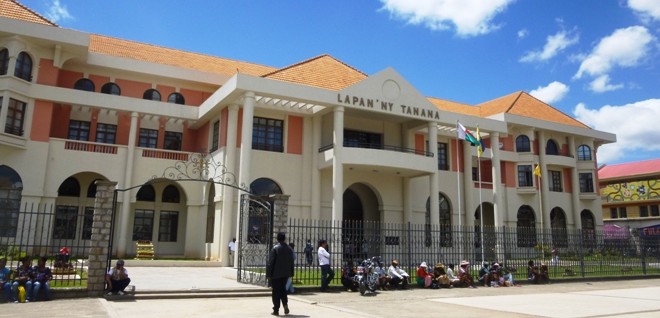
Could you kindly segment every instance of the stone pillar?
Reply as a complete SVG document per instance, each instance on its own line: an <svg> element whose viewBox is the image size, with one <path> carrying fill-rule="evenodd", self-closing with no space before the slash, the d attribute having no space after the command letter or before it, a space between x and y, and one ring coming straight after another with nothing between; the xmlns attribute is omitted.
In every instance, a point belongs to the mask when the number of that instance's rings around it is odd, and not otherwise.
<svg viewBox="0 0 660 318"><path fill-rule="evenodd" d="M282 232L286 234L288 231L288 207L289 195L281 194L273 194L269 196L269 197L273 205L273 210L274 210L272 219L273 229L273 242L277 242L277 233Z"/></svg>
<svg viewBox="0 0 660 318"><path fill-rule="evenodd" d="M334 152L332 177L333 181L332 217L332 221L343 221L343 194L344 190L343 177L343 144L344 136L343 132L344 128L344 106L335 106L333 113L334 122L333 133ZM340 235L336 237L337 239Z"/></svg>
<svg viewBox="0 0 660 318"><path fill-rule="evenodd" d="M103 181L100 180L95 182L97 189L94 207L94 212L88 264L87 292L89 297L97 297L102 296L105 286L105 274L108 268L109 255L111 251L109 249L109 243L111 239L114 192L117 182Z"/></svg>
<svg viewBox="0 0 660 318"><path fill-rule="evenodd" d="M253 131L253 122L255 102L255 92L247 91L243 97L243 114L241 132L240 160L239 167L239 174L238 178L239 182L239 186L245 186L249 187L251 180L250 172L251 172L252 135ZM243 231L243 237L237 237L237 250L247 241L247 231ZM236 234L241 233L240 228L240 216L236 218ZM237 202L239 202L239 210L240 208L242 191L235 191L237 194ZM238 253L235 253L233 264L238 264ZM247 221L243 228L247 230ZM228 244L228 242L219 242L222 244Z"/></svg>
<svg viewBox="0 0 660 318"><path fill-rule="evenodd" d="M428 122L428 133L429 147L428 151L432 153L434 158L436 159L436 163L434 171L429 177L430 201L430 207L429 211L430 215L430 222L433 226L439 224L439 172L437 166L438 151L437 124L434 122Z"/></svg>
<svg viewBox="0 0 660 318"><path fill-rule="evenodd" d="M218 258L223 266L228 266L237 263L233 260L229 260L230 255L228 242L237 235L232 233L233 229L232 222L235 213L234 202L236 195L236 190L229 186L222 186L222 206L221 211L216 210L216 228L214 235L219 234L215 238L215 244L218 244ZM226 130L227 132L227 139L225 151L225 167L230 171L235 171L236 165L236 155L238 127L238 115L239 107L236 103L228 106L228 117Z"/></svg>
<svg viewBox="0 0 660 318"><path fill-rule="evenodd" d="M127 245L129 240L130 230L128 225L130 220L130 213L131 191L122 191L122 205L121 214L119 214L119 227L117 244L116 248L118 257L125 257L127 249ZM125 167L124 178L122 186L125 189L130 187L132 179L134 158L135 154L135 144L138 133L138 120L139 114L136 112L132 112L130 126L129 137L125 162Z"/></svg>

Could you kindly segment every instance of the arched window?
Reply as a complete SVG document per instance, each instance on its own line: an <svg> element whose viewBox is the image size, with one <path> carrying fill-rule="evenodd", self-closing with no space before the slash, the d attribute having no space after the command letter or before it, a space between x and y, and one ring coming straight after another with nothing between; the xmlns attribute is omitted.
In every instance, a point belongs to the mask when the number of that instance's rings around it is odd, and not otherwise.
<svg viewBox="0 0 660 318"><path fill-rule="evenodd" d="M87 189L87 197L90 198L95 198L96 192L97 192L97 188L96 181L99 181L103 179L94 179L90 184Z"/></svg>
<svg viewBox="0 0 660 318"><path fill-rule="evenodd" d="M0 237L16 237L20 205L22 197L22 191L23 187L22 180L16 171L9 167L4 165L0 165L0 208L0 233Z"/></svg>
<svg viewBox="0 0 660 318"><path fill-rule="evenodd" d="M80 197L81 188L79 182L76 178L72 177L68 177L70 178L65 179L62 183L58 189L58 196L67 197Z"/></svg>
<svg viewBox="0 0 660 318"><path fill-rule="evenodd" d="M440 241L440 246L445 247L452 247L452 231L451 208L449 199L443 194L439 192L439 215L440 231L439 235ZM426 204L426 224L428 225L425 231L427 247L432 245L431 244L433 240L431 233L430 210L430 198L428 198Z"/></svg>
<svg viewBox="0 0 660 318"><path fill-rule="evenodd" d="M583 244L587 247L592 248L596 246L595 225L595 220L593 215L590 210L586 210L581 211L580 218L581 216L582 233Z"/></svg>
<svg viewBox="0 0 660 318"><path fill-rule="evenodd" d="M25 52L21 52L18 56L16 62L14 76L23 79L27 81L31 81L32 77L31 72L32 74L32 60L30 56Z"/></svg>
<svg viewBox="0 0 660 318"><path fill-rule="evenodd" d="M531 151L530 142L529 138L525 135L521 135L516 138L516 151L519 152L529 152Z"/></svg>
<svg viewBox="0 0 660 318"><path fill-rule="evenodd" d="M283 193L279 185L272 180L268 178L259 178L255 180L250 184L250 189L251 193L260 196L267 196L271 194L281 194Z"/></svg>
<svg viewBox="0 0 660 318"><path fill-rule="evenodd" d="M566 217L564 212L560 207L556 207L551 210L550 216L551 220L551 225L552 241L554 246L559 247L564 247L568 246L568 237L566 225Z"/></svg>
<svg viewBox="0 0 660 318"><path fill-rule="evenodd" d="M208 196L206 222L206 243L214 243L214 233L215 211L215 185L212 181L207 185L209 189Z"/></svg>
<svg viewBox="0 0 660 318"><path fill-rule="evenodd" d="M588 161L592 160L591 151L590 147L587 145L580 145L578 148L578 160L587 161Z"/></svg>
<svg viewBox="0 0 660 318"><path fill-rule="evenodd" d="M153 89L149 89L145 91L142 98L148 100L161 101L161 95L157 90Z"/></svg>
<svg viewBox="0 0 660 318"><path fill-rule="evenodd" d="M536 244L535 215L531 207L527 205L522 205L519 209L517 213L517 247L534 247Z"/></svg>
<svg viewBox="0 0 660 318"><path fill-rule="evenodd" d="M162 202L171 203L179 203L180 201L180 196L179 191L176 186L170 185L168 185L163 191Z"/></svg>
<svg viewBox="0 0 660 318"><path fill-rule="evenodd" d="M136 200L138 201L142 201L155 202L155 191L153 186L151 185L145 185L141 187L136 196Z"/></svg>
<svg viewBox="0 0 660 318"><path fill-rule="evenodd" d="M9 56L7 48L0 50L0 75L6 75L7 73L9 61Z"/></svg>
<svg viewBox="0 0 660 318"><path fill-rule="evenodd" d="M74 89L79 90L94 92L95 90L95 84L90 80L86 78L80 78L74 85Z"/></svg>
<svg viewBox="0 0 660 318"><path fill-rule="evenodd" d="M185 104L185 100L182 94L175 92L168 96L168 103L183 104L181 105Z"/></svg>
<svg viewBox="0 0 660 318"><path fill-rule="evenodd" d="M101 89L101 93L115 95L121 95L121 91L119 86L115 83L111 82L107 82L109 83L104 84Z"/></svg>
<svg viewBox="0 0 660 318"><path fill-rule="evenodd" d="M558 155L559 153L559 149L557 144L554 140L550 139L549 139L546 144L546 154L549 155Z"/></svg>

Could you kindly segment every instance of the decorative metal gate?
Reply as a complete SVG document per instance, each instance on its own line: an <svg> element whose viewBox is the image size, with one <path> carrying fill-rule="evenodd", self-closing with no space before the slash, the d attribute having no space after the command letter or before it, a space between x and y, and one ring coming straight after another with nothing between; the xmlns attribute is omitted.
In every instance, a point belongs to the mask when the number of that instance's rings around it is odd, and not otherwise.
<svg viewBox="0 0 660 318"><path fill-rule="evenodd" d="M267 197L244 194L241 197L241 207L239 219L239 231L237 273L237 280L240 282L264 286L267 285L265 269L269 252L273 245L273 203Z"/></svg>

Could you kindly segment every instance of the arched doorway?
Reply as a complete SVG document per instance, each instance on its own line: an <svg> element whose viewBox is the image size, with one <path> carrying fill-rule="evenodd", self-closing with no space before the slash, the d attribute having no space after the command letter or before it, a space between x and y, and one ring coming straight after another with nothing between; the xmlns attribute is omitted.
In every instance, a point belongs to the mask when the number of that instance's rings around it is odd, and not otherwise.
<svg viewBox="0 0 660 318"><path fill-rule="evenodd" d="M556 207L552 209L550 214L551 224L552 242L555 247L568 247L568 237L566 225L566 217L564 212L560 207Z"/></svg>
<svg viewBox="0 0 660 318"><path fill-rule="evenodd" d="M523 205L518 209L517 216L517 223L516 227L517 245L519 247L533 247L537 244L535 224L536 224L534 210L528 205Z"/></svg>
<svg viewBox="0 0 660 318"><path fill-rule="evenodd" d="M475 235L475 247L483 249L483 257L486 259L496 259L496 249L497 237L495 232L494 211L494 207L492 203L484 202L476 210L474 215L475 219L474 221ZM483 225L483 236L482 238L481 227ZM482 219L482 209L483 211L483 222ZM483 238L483 245L481 243Z"/></svg>
<svg viewBox="0 0 660 318"><path fill-rule="evenodd" d="M583 244L588 248L592 248L596 246L595 224L595 220L593 214L590 210L584 209L586 210L581 211L581 224L583 240Z"/></svg>
<svg viewBox="0 0 660 318"><path fill-rule="evenodd" d="M448 197L442 193L438 194L439 213L440 233L439 232L440 246L443 247L449 247L453 246L452 218L451 211L451 203ZM430 196L426 202L425 227L425 244L428 248L433 241L431 234L431 217Z"/></svg>
<svg viewBox="0 0 660 318"><path fill-rule="evenodd" d="M3 207L0 211L0 237L16 237L19 220L19 213L23 186L22 179L16 171L5 165L0 165L0 206Z"/></svg>
<svg viewBox="0 0 660 318"><path fill-rule="evenodd" d="M343 195L343 208L342 233L343 257L347 260L360 260L372 255L376 255L380 254L380 222L379 200L375 192L367 185L361 183L357 183L348 187Z"/></svg>

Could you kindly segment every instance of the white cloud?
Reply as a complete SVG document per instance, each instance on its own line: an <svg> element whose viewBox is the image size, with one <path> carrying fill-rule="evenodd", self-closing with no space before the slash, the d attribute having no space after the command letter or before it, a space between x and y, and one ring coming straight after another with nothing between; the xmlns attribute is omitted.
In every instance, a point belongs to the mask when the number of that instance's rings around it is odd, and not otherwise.
<svg viewBox="0 0 660 318"><path fill-rule="evenodd" d="M570 46L578 43L579 39L579 34L572 35L568 32L564 31L561 31L556 34L548 36L546 40L547 40L542 50L529 52L519 60L522 62L528 62L545 61L555 56L560 52Z"/></svg>
<svg viewBox="0 0 660 318"><path fill-rule="evenodd" d="M581 103L575 106L574 114L578 120L595 129L616 134L617 138L617 143L604 145L598 148L598 157L599 163L610 162L621 158L627 153L638 153L648 151L656 151L660 150L660 143L654 142L660 139L660 131L657 127L657 120L660 116L660 99L650 99L620 106L612 106L608 105L604 106L599 109L590 109L585 105Z"/></svg>
<svg viewBox="0 0 660 318"><path fill-rule="evenodd" d="M660 1L654 0L628 0L628 6L636 12L641 15L643 19L651 19L660 20Z"/></svg>
<svg viewBox="0 0 660 318"><path fill-rule="evenodd" d="M531 91L530 94L536 98L548 104L552 104L561 100L566 96L570 89L567 85L557 81L555 81L544 87L539 87L536 89Z"/></svg>
<svg viewBox="0 0 660 318"><path fill-rule="evenodd" d="M61 20L66 20L74 18L68 11L67 6L62 5L59 0L53 0L52 5L51 3L45 15L48 19L55 23Z"/></svg>
<svg viewBox="0 0 660 318"><path fill-rule="evenodd" d="M623 88L624 84L611 84L609 75L605 74L599 76L591 82L589 86L590 90L591 90L598 93L617 90Z"/></svg>
<svg viewBox="0 0 660 318"><path fill-rule="evenodd" d="M515 0L417 0L413 1L407 0L380 0L383 4L383 10L387 10L394 16L415 25L423 25L432 30L447 30L453 25L456 29L456 33L461 37L475 36L488 33L493 30L499 27L491 23L493 18Z"/></svg>
<svg viewBox="0 0 660 318"><path fill-rule="evenodd" d="M526 29L522 29L517 32L518 39L519 38L521 39L527 37L529 35L529 31Z"/></svg>
<svg viewBox="0 0 660 318"><path fill-rule="evenodd" d="M580 78L585 74L596 76L607 74L614 66L623 67L630 67L638 65L647 54L654 38L645 27L639 26L634 26L617 30L609 36L602 39L591 52L585 58L582 62L574 78Z"/></svg>

